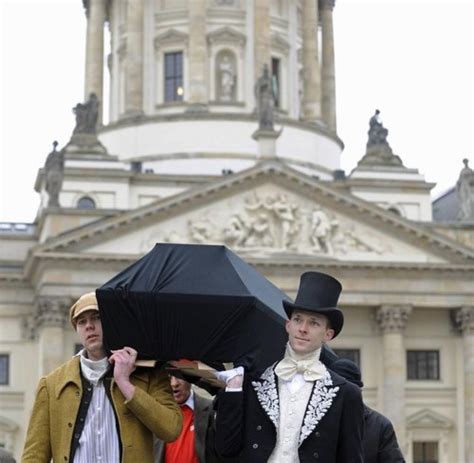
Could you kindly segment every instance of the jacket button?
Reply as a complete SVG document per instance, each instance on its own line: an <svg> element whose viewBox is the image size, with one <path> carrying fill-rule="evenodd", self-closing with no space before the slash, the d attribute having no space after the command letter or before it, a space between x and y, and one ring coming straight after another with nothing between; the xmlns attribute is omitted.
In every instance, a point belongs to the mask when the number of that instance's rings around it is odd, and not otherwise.
<svg viewBox="0 0 474 463"><path fill-rule="evenodd" d="M76 391L75 395L76 393L76 396L80 396L80 391Z"/></svg>
<svg viewBox="0 0 474 463"><path fill-rule="evenodd" d="M253 449L257 449L258 448L258 444L254 443L252 446Z"/></svg>
<svg viewBox="0 0 474 463"><path fill-rule="evenodd" d="M316 452L314 452L313 455L314 458L317 459L319 458L319 454Z"/></svg>
<svg viewBox="0 0 474 463"><path fill-rule="evenodd" d="M260 425L259 424L256 428L258 432L259 431L262 430L262 426Z"/></svg>
<svg viewBox="0 0 474 463"><path fill-rule="evenodd" d="M72 423L70 421L68 424L69 429L70 428L72 427Z"/></svg>
<svg viewBox="0 0 474 463"><path fill-rule="evenodd" d="M64 461L67 461L68 459L68 457L66 456L64 456Z"/></svg>
<svg viewBox="0 0 474 463"><path fill-rule="evenodd" d="M320 437L320 433L319 432L315 432L315 436L318 437Z"/></svg>

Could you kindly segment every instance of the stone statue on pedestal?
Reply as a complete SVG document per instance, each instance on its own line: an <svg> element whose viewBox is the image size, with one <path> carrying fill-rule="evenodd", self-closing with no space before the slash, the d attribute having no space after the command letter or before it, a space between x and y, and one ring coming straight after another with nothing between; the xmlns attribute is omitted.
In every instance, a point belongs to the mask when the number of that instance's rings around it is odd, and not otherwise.
<svg viewBox="0 0 474 463"><path fill-rule="evenodd" d="M399 156L393 154L392 150L387 140L388 130L384 127L380 117L380 112L377 108L374 115L370 118L369 123L368 139L366 147L366 153L358 164L359 165L388 166L404 166Z"/></svg>
<svg viewBox="0 0 474 463"><path fill-rule="evenodd" d="M47 157L44 168L45 176L45 189L49 197L47 207L60 207L59 200L59 194L61 190L63 181L64 159L62 150L58 152L56 149L59 142L55 141L53 143L53 150Z"/></svg>
<svg viewBox="0 0 474 463"><path fill-rule="evenodd" d="M459 178L456 184L456 191L460 204L458 217L460 221L467 220L474 220L474 172L468 165L468 159L463 159L464 166L460 173Z"/></svg>
<svg viewBox="0 0 474 463"><path fill-rule="evenodd" d="M275 104L275 97L273 91L272 79L271 79L268 67L265 63L263 70L263 74L257 81L255 87L255 94L257 101L257 109L259 120L259 126L258 130L267 131L274 131L273 119L274 119L273 109Z"/></svg>

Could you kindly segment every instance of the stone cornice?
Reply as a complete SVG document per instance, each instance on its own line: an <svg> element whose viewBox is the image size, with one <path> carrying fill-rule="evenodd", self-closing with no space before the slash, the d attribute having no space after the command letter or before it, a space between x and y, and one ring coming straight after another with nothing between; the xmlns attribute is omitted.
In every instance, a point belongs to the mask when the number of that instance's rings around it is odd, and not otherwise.
<svg viewBox="0 0 474 463"><path fill-rule="evenodd" d="M404 331L409 316L412 310L412 307L408 305L383 305L376 312L376 320L380 329L384 333L400 333Z"/></svg>
<svg viewBox="0 0 474 463"><path fill-rule="evenodd" d="M389 232L394 233L400 238L400 233L407 233L406 238L428 247L432 252L443 255L454 263L465 263L470 260L474 263L474 251L459 244L448 238L426 230L416 224L399 217L372 204L340 192L325 184L276 162L266 162L237 174L225 177L209 185L205 185L155 202L137 209L120 214L88 225L78 230L65 233L58 237L52 238L36 248L34 252L66 250L67 247L121 228L127 229L132 223L136 228L137 220L157 219L161 214L168 215L170 210L177 211L180 206L189 209L191 202L197 205L214 194L228 193L232 189L241 189L242 184L248 184L261 183L265 181L280 183L284 181L287 186L292 187L303 188L305 194L316 193L320 199L337 203L350 214L355 212L364 214L366 222L376 220L381 227L385 223L390 226Z"/></svg>
<svg viewBox="0 0 474 463"><path fill-rule="evenodd" d="M186 112L187 105L183 104L183 112L172 114L142 115L129 119L122 119L102 127L98 129L98 134L104 133L125 127L142 125L154 122L176 122L193 120L216 121L224 120L227 121L240 121L257 123L257 116L253 113L232 113ZM343 150L344 144L341 139L322 125L317 124L281 116L276 118L275 123L278 125L286 125L322 135L326 136L337 143Z"/></svg>

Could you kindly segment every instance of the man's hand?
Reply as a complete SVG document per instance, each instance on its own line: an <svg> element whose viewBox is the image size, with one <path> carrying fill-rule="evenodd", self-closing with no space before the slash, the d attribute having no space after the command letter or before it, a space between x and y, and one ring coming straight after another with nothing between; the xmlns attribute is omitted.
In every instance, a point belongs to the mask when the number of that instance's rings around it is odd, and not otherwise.
<svg viewBox="0 0 474 463"><path fill-rule="evenodd" d="M243 382L244 370L242 366L240 366L230 370L218 371L214 372L215 376L220 380L226 383L226 389L238 389L242 388Z"/></svg>
<svg viewBox="0 0 474 463"><path fill-rule="evenodd" d="M135 369L135 363L137 356L137 351L130 347L122 347L122 349L113 351L109 359L109 362L114 365L114 378L117 385L127 400L130 400L133 396L135 391L135 387L130 381L130 376Z"/></svg>

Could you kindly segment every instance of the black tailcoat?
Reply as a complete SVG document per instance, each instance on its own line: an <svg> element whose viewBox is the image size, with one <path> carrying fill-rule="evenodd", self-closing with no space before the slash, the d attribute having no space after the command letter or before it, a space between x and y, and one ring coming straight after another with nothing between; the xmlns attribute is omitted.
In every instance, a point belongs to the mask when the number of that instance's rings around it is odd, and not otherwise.
<svg viewBox="0 0 474 463"><path fill-rule="evenodd" d="M363 463L362 439L364 422L362 397L359 388L333 372L329 371L323 379L314 382L312 391L304 416L300 432L298 454L300 462L345 463ZM216 430L216 448L219 453L226 456L239 456L239 462L262 463L268 460L276 444L280 410L277 379L272 365L257 379L250 378L246 375L242 392L223 392L218 396Z"/></svg>

